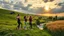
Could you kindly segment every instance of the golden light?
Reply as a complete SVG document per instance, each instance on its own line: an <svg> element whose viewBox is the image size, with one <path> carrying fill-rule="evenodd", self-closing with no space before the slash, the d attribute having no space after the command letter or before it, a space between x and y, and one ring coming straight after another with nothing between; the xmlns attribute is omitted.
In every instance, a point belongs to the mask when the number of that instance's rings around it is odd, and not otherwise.
<svg viewBox="0 0 64 36"><path fill-rule="evenodd" d="M1 6L0 6L1 9L3 7Z"/></svg>
<svg viewBox="0 0 64 36"><path fill-rule="evenodd" d="M2 8L2 5L0 5L0 8Z"/></svg>
<svg viewBox="0 0 64 36"><path fill-rule="evenodd" d="M9 2L9 0L4 0L7 2Z"/></svg>
<svg viewBox="0 0 64 36"><path fill-rule="evenodd" d="M49 6L45 6L44 9L47 11L49 11Z"/></svg>
<svg viewBox="0 0 64 36"><path fill-rule="evenodd" d="M12 8L15 6L11 5L11 9Z"/></svg>

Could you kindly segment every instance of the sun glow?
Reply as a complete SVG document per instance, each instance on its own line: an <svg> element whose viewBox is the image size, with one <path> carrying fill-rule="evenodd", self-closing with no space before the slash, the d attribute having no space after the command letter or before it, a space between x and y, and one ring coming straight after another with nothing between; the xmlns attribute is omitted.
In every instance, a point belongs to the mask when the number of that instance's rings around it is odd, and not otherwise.
<svg viewBox="0 0 64 36"><path fill-rule="evenodd" d="M49 6L45 6L44 9L47 11L49 11Z"/></svg>

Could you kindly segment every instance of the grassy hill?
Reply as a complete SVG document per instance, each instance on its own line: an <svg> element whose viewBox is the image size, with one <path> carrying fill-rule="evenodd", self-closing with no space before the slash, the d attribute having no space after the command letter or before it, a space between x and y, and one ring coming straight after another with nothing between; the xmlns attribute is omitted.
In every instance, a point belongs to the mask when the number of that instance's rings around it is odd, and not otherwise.
<svg viewBox="0 0 64 36"><path fill-rule="evenodd" d="M17 14L20 14L21 18L21 21L24 26L24 23L23 19L24 21L23 17L26 15L29 17L31 15L22 13L15 12L15 14L10 14L10 12L14 12L9 10L0 9L0 36L51 36L51 34L50 34L45 30L40 30L35 26L33 26L33 30L28 29L30 30L16 30L17 25L16 18ZM39 18L38 17L34 15L32 15L33 19L33 24L35 24L35 19Z"/></svg>

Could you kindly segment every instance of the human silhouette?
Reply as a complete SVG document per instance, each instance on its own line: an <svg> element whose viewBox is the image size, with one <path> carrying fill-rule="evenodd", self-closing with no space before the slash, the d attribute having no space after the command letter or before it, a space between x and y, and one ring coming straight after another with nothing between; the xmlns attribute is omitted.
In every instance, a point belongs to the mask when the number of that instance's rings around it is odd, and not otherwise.
<svg viewBox="0 0 64 36"><path fill-rule="evenodd" d="M17 29L21 28L20 27L21 22L20 21L20 15L18 13L17 18L17 22L18 24Z"/></svg>
<svg viewBox="0 0 64 36"><path fill-rule="evenodd" d="M24 28L27 29L27 16L24 16L24 22L25 24Z"/></svg>
<svg viewBox="0 0 64 36"><path fill-rule="evenodd" d="M31 17L30 15L29 20L30 29L32 29L32 15Z"/></svg>

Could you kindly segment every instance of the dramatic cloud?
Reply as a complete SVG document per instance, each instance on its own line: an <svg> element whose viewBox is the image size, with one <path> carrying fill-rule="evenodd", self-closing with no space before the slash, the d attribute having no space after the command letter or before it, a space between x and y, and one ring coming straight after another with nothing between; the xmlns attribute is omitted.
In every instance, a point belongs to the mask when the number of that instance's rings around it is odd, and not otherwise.
<svg viewBox="0 0 64 36"><path fill-rule="evenodd" d="M57 11L61 9L63 10L63 5L60 5L63 3L59 3L64 1L64 0L0 0L0 9L2 7L3 8L10 9L14 10L12 9L17 10L24 10L28 11L35 12L39 13L40 11L40 13L43 12L43 7L47 7L47 6L55 11Z"/></svg>
<svg viewBox="0 0 64 36"><path fill-rule="evenodd" d="M46 3L49 2L53 2L55 0L42 0Z"/></svg>
<svg viewBox="0 0 64 36"><path fill-rule="evenodd" d="M60 6L58 8L54 8L53 11L53 12L57 13L55 12L59 13L64 12L64 3L59 3L58 5Z"/></svg>

